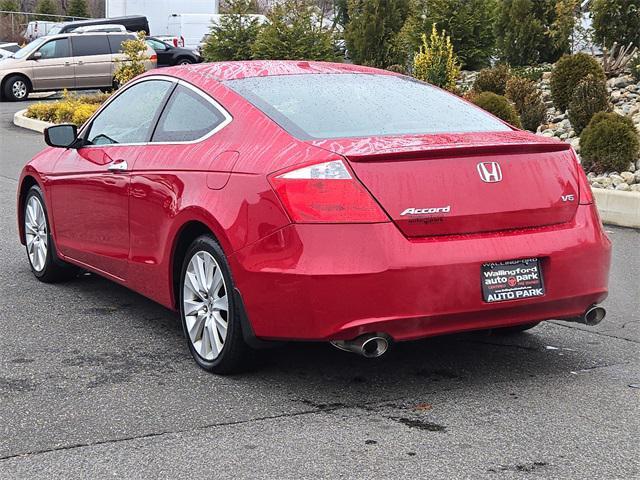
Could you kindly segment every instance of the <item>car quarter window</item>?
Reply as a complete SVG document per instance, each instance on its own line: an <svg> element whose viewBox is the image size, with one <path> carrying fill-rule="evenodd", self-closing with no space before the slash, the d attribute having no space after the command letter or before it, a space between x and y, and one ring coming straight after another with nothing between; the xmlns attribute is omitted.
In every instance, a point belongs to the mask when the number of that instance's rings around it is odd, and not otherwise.
<svg viewBox="0 0 640 480"><path fill-rule="evenodd" d="M164 80L146 80L138 83L128 88L111 101L95 118L89 128L88 132L84 137L88 144L99 145L130 143L142 143L148 141L159 109L164 105L165 99L175 83Z"/></svg>
<svg viewBox="0 0 640 480"><path fill-rule="evenodd" d="M41 59L49 59L70 57L69 40L66 38L62 38L47 42L38 50L41 55Z"/></svg>
<svg viewBox="0 0 640 480"><path fill-rule="evenodd" d="M107 35L83 35L74 36L71 38L74 57L111 54L111 50L108 43Z"/></svg>
<svg viewBox="0 0 640 480"><path fill-rule="evenodd" d="M166 142L193 141L203 137L211 132L226 120L225 116L213 103L202 95L182 85L178 85L169 100L160 118L151 142Z"/></svg>
<svg viewBox="0 0 640 480"><path fill-rule="evenodd" d="M108 35L108 39L111 51L111 53L116 54L122 52L122 42L127 40L131 40L135 39L135 35Z"/></svg>
<svg viewBox="0 0 640 480"><path fill-rule="evenodd" d="M167 45L161 42L154 39L149 39L145 40L149 46L155 50L167 50Z"/></svg>

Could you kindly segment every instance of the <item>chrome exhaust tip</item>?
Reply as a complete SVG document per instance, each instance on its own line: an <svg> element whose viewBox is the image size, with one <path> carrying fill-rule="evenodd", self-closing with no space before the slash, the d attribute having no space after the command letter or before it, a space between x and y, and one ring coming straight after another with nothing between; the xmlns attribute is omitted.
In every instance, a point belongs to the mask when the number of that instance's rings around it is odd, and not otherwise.
<svg viewBox="0 0 640 480"><path fill-rule="evenodd" d="M586 310L582 318L585 325L592 326L598 325L606 316L606 309L600 306L595 305Z"/></svg>
<svg viewBox="0 0 640 480"><path fill-rule="evenodd" d="M360 336L353 340L341 341L330 341L331 345L341 350L358 354L366 358L374 358L382 356L388 349L389 345L389 337L384 334L366 334Z"/></svg>

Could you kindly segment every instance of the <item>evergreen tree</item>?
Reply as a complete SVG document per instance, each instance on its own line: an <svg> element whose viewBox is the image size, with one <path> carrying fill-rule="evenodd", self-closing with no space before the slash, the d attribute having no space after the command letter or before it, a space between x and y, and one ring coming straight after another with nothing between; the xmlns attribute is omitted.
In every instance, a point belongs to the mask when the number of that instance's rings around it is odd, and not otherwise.
<svg viewBox="0 0 640 480"><path fill-rule="evenodd" d="M20 11L20 9L19 4L17 0L2 0L0 3L0 10L7 11L16 12Z"/></svg>
<svg viewBox="0 0 640 480"><path fill-rule="evenodd" d="M529 65L542 62L554 62L563 54L569 52L570 43L569 38L575 22L575 0L499 0L497 4L497 11L495 29L498 49L501 59L515 66Z"/></svg>
<svg viewBox="0 0 640 480"><path fill-rule="evenodd" d="M255 4L250 0L231 0L228 6L227 15L223 16L219 24L212 24L209 35L203 50L203 55L206 61L216 61L247 60L252 58L252 47L261 28L259 21L254 17L249 16L255 9Z"/></svg>
<svg viewBox="0 0 640 480"><path fill-rule="evenodd" d="M336 61L336 53L333 41L333 31L323 26L322 17L319 9L307 0L287 0L274 6L268 16L269 22L260 29L252 48L253 58L258 59L326 60Z"/></svg>
<svg viewBox="0 0 640 480"><path fill-rule="evenodd" d="M351 58L355 63L384 68L394 64L406 64L410 54L404 47L401 32L407 20L411 18L412 8L412 0L348 0L348 15L350 20L345 29L345 40Z"/></svg>
<svg viewBox="0 0 640 480"><path fill-rule="evenodd" d="M36 17L37 20L45 20L51 21L56 19L47 15L54 15L58 13L56 5L53 0L39 0L36 6L35 13L41 15Z"/></svg>
<svg viewBox="0 0 640 480"><path fill-rule="evenodd" d="M594 36L595 40L601 44L610 47L614 42L623 45L633 42L635 46L640 46L640 0L593 0L590 6L593 20Z"/></svg>
<svg viewBox="0 0 640 480"><path fill-rule="evenodd" d="M89 17L89 15L86 0L71 0L71 1L67 10L67 15L74 17Z"/></svg>

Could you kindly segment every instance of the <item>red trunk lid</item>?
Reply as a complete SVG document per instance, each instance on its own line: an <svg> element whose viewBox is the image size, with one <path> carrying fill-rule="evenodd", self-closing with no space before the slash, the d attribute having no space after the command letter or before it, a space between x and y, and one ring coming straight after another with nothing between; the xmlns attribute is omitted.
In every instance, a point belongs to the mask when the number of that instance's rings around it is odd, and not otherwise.
<svg viewBox="0 0 640 480"><path fill-rule="evenodd" d="M535 227L567 222L573 218L579 201L579 182L575 159L568 144L552 141L524 132L502 132L477 134L416 136L393 138L389 137L314 141L313 144L344 156L358 177L404 234L409 237L473 233Z"/></svg>

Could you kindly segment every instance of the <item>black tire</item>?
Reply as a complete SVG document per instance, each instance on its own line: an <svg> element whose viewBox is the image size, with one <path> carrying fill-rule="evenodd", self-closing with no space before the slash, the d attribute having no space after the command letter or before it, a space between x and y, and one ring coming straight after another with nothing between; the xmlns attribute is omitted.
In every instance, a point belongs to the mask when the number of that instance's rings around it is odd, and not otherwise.
<svg viewBox="0 0 640 480"><path fill-rule="evenodd" d="M537 326L540 322L534 322L532 323L524 324L510 327L506 327L493 329L493 333L500 335L511 335L521 333L525 331L529 330Z"/></svg>
<svg viewBox="0 0 640 480"><path fill-rule="evenodd" d="M30 90L30 86L28 80L24 77L20 75L11 75L4 83L3 92L2 92L5 99L11 101L22 101L28 98ZM16 92L24 92L24 94L19 94Z"/></svg>
<svg viewBox="0 0 640 480"><path fill-rule="evenodd" d="M43 267L40 269L36 269L33 264L30 257L28 244L26 247L27 257L31 270L37 279L45 283L54 283L67 280L74 277L78 274L78 269L66 263L59 259L53 239L50 232L50 227L46 205L44 201L44 197L40 188L36 184L29 189L23 205L23 219L27 219L27 206L32 197L36 197L43 209L46 228L46 239L47 245L46 254Z"/></svg>
<svg viewBox="0 0 640 480"><path fill-rule="evenodd" d="M223 375L237 373L245 370L250 364L251 349L244 341L239 311L234 298L234 285L228 263L222 250L211 235L202 235L194 240L188 249L183 261L180 278L179 289L179 302L181 321L188 347L196 363L202 368L213 373ZM227 331L222 349L214 359L208 360L199 354L190 337L187 327L184 305L185 287L185 279L189 265L192 259L198 252L206 252L213 257L220 269L224 282L225 292L228 304L227 319Z"/></svg>
<svg viewBox="0 0 640 480"><path fill-rule="evenodd" d="M194 63L194 61L193 60L189 58L183 57L184 58L179 58L176 63L176 65L189 65Z"/></svg>

